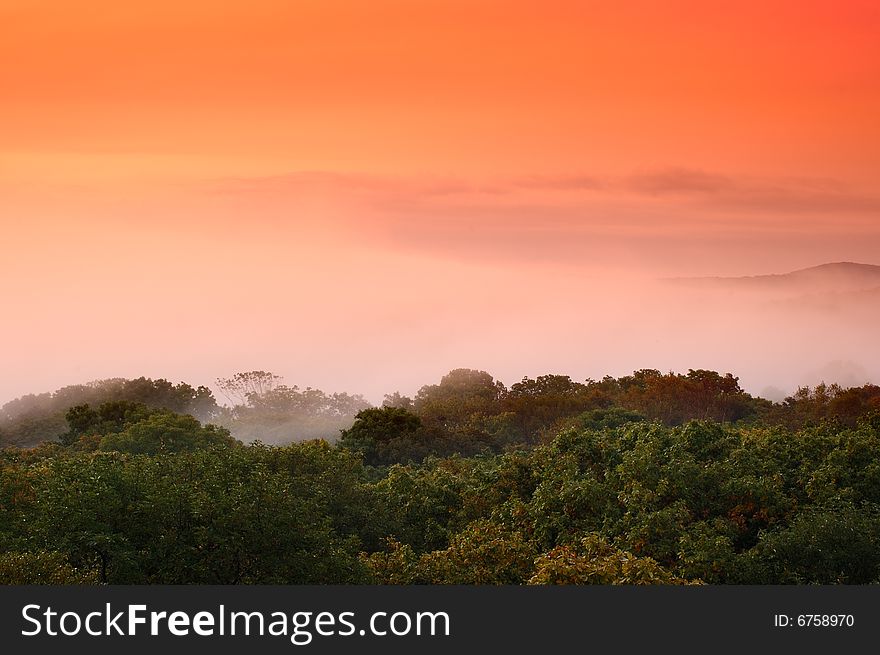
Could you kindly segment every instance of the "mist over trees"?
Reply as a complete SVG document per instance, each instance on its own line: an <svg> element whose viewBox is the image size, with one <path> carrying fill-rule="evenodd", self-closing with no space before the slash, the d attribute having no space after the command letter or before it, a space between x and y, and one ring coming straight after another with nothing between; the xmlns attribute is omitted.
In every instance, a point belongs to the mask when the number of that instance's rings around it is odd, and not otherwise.
<svg viewBox="0 0 880 655"><path fill-rule="evenodd" d="M524 379L507 387L482 370L457 369L410 397L390 393L381 407L371 407L360 397L289 386L272 373L256 371L233 376L219 385L233 405L219 406L207 388L144 379L83 385L14 401L3 408L4 448L0 450L0 582L12 584L216 583L531 584L878 583L880 572L880 387L820 385L775 404L744 393L735 376L697 369L682 375L643 369L625 377L579 382L556 374ZM246 444L232 436L242 429L256 435L263 429L289 445ZM4 435L28 439L41 421L52 428L36 447L22 448ZM329 431L324 439L309 439L310 430Z"/></svg>
<svg viewBox="0 0 880 655"><path fill-rule="evenodd" d="M132 380L118 378L97 381L86 384L68 386L51 393L30 394L11 401L0 407L0 444L30 446L61 437L69 429L65 415L72 407L80 405L96 405L110 401L140 403L148 407L165 409L175 413L189 414L202 421L212 421L219 417L220 409L210 389L204 386L195 387L183 382L175 384L163 379L154 380L142 377Z"/></svg>
<svg viewBox="0 0 880 655"><path fill-rule="evenodd" d="M224 408L220 417L220 423L231 430L237 438L247 442L256 440L268 443L282 443L318 438L334 441L341 430L350 426L359 411L369 408L370 404L361 396L344 393L327 394L320 390L309 387L304 389L283 384L280 376L264 371L251 371L216 380L221 391L231 403L231 407Z"/></svg>
<svg viewBox="0 0 880 655"><path fill-rule="evenodd" d="M615 416L640 417L674 427L692 420L773 424L795 429L832 419L853 427L860 417L880 408L880 387L870 384L846 389L837 384L802 387L778 404L743 392L735 376L706 370L689 370L685 375L644 368L624 377L578 382L567 376L550 374L521 380L508 387L483 370L453 369L437 383L425 385L411 398L396 392L386 395L381 407L375 408L359 394L329 393L310 387L288 386L279 375L264 371L242 372L215 382L227 403L220 405L209 387L142 378L132 380L112 379L65 387L54 392L21 397L0 407L0 445L31 447L46 441L75 439L88 428L103 433L102 423L122 425L128 413L159 409L186 415L222 427L240 441L281 444L318 438L333 442L358 443L370 463L390 463L434 455L498 452L515 445L532 445L548 438L563 427L613 421ZM375 445L364 442L368 432L374 433Z"/></svg>

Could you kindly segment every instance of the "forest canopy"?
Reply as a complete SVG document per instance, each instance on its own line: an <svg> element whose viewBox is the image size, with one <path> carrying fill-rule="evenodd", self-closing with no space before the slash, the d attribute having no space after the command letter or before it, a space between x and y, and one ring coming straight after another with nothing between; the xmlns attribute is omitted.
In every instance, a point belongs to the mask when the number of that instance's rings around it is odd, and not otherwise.
<svg viewBox="0 0 880 655"><path fill-rule="evenodd" d="M0 583L10 584L347 583L414 584L701 584L880 583L880 387L848 388L820 385L775 404L744 393L734 376L696 369L682 375L645 369L621 378L578 382L557 374L524 379L508 388L484 371L457 369L410 397L390 393L381 407L372 407L360 397L286 385L272 373L251 372L228 379L225 392L233 405L219 405L208 388L145 379L105 381L12 401L0 413ZM257 438L262 430L276 443L270 446Z"/></svg>

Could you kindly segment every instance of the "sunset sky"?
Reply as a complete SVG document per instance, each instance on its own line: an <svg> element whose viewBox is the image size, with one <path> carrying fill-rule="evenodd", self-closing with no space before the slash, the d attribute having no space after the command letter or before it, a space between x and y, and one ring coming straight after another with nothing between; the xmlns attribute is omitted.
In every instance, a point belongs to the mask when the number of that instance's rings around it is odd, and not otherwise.
<svg viewBox="0 0 880 655"><path fill-rule="evenodd" d="M272 369L289 383L365 393L374 402L395 389L410 393L456 366L485 368L507 382L548 372L597 377L644 367L742 369L746 385L795 384L804 370L774 374L761 347L745 357L717 341L661 337L658 299L643 293L658 276L776 274L833 260L880 264L880 8L876 0L535 2L459 0L173 0L0 0L0 295L4 308L0 332L0 404L16 396L98 378L150 376L204 383L239 370ZM808 367L859 356L843 347L813 362L795 347L783 362ZM687 323L687 304L661 317L664 329ZM810 333L793 342L809 350Z"/></svg>

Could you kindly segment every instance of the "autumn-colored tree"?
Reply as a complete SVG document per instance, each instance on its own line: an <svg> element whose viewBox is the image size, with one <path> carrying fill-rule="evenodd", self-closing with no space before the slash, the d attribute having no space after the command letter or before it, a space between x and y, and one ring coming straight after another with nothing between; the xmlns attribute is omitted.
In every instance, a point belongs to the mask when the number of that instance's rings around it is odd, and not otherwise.
<svg viewBox="0 0 880 655"><path fill-rule="evenodd" d="M615 548L599 535L589 535L581 540L576 546L560 546L539 557L535 564L535 573L527 583L534 585L586 584L621 585L668 585L687 584L687 581L674 575L651 558L635 556L631 553Z"/></svg>

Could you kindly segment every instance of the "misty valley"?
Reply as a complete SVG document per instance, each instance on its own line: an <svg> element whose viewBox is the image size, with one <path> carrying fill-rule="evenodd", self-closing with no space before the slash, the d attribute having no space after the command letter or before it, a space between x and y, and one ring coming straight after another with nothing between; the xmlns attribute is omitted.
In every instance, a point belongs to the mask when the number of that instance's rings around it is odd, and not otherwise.
<svg viewBox="0 0 880 655"><path fill-rule="evenodd" d="M859 584L880 582L880 387L818 384L774 402L745 393L734 375L699 369L680 374L644 369L625 376L579 382L561 374L527 378L508 387L483 370L455 369L410 397L392 392L376 407L361 396L290 386L271 372L251 371L216 380L215 389L159 379L110 379L15 399L0 409L0 584Z"/></svg>
<svg viewBox="0 0 880 655"><path fill-rule="evenodd" d="M593 651L698 652L723 641L724 651L856 653L880 640L876 596L880 583L880 0L529 2L422 0L130 0L0 0L0 616L0 649L37 655L87 643L91 655L118 650L171 653L246 645L250 655L307 645L314 652L532 652L587 642Z"/></svg>

